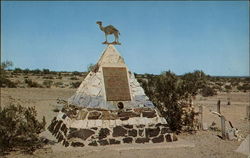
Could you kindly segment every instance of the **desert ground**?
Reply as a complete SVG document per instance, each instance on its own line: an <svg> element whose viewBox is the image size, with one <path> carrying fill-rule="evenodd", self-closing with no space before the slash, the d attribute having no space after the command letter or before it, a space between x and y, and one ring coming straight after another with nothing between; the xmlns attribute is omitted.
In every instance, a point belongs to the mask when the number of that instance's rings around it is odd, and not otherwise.
<svg viewBox="0 0 250 158"><path fill-rule="evenodd" d="M186 158L190 157L195 158L244 158L248 156L234 151L238 148L242 141L232 140L223 140L217 136L222 134L220 131L208 129L209 130L200 130L193 134L185 133L178 134L179 141L179 145L174 143L156 144L129 145L127 146L121 145L98 147L78 148L64 147L59 144L53 145L48 145L41 149L36 150L32 155L17 151L13 151L4 157L10 158L37 157L49 157L53 158L72 157L100 158L117 157L148 158L164 158L169 157L182 158ZM76 90L75 88L1 88L1 106L7 106L12 103L19 104L23 106L35 106L38 113L37 116L40 121L44 115L47 123L47 127L54 116L55 117L58 113L53 111L62 107L57 102L58 98L66 100L74 94ZM249 122L245 119L246 115L246 106L249 105L249 93L239 92L233 92L229 93L223 92L219 92L217 96L207 97L197 96L194 101L195 110L198 110L198 105L203 105L204 109L204 123L209 127L213 121L220 130L220 118L216 115L211 113L211 111L216 111L216 105L219 98L221 101L221 112L226 118L232 122L233 126L240 130L240 133L244 139L249 133ZM193 144L186 147L182 146L182 141ZM230 97L231 105L227 105L227 97Z"/></svg>

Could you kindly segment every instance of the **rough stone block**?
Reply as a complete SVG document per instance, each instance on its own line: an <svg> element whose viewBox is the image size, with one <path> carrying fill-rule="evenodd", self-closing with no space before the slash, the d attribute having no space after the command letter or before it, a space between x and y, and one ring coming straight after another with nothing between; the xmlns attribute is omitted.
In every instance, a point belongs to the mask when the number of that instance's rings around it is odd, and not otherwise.
<svg viewBox="0 0 250 158"><path fill-rule="evenodd" d="M160 132L160 128L158 127L156 128L147 128L146 131L146 137L156 137Z"/></svg>
<svg viewBox="0 0 250 158"><path fill-rule="evenodd" d="M129 136L136 137L137 135L137 130L133 129L131 130L129 130L128 133Z"/></svg>
<svg viewBox="0 0 250 158"><path fill-rule="evenodd" d="M96 141L93 141L87 145L91 146L98 146L97 142Z"/></svg>
<svg viewBox="0 0 250 158"><path fill-rule="evenodd" d="M54 128L58 121L53 119L51 124L49 125L48 130L51 132L55 131L54 130ZM55 116L55 118L56 118L56 117Z"/></svg>
<svg viewBox="0 0 250 158"><path fill-rule="evenodd" d="M118 126L122 125L122 121L118 119L116 121L115 119L116 126Z"/></svg>
<svg viewBox="0 0 250 158"><path fill-rule="evenodd" d="M130 118L128 117L120 117L120 120L123 121L128 120Z"/></svg>
<svg viewBox="0 0 250 158"><path fill-rule="evenodd" d="M77 119L82 120L84 120L86 117L88 113L87 111L81 110L80 110L78 114L78 115Z"/></svg>
<svg viewBox="0 0 250 158"><path fill-rule="evenodd" d="M153 144L154 143L160 143L164 141L164 136L162 135L159 136L152 139Z"/></svg>
<svg viewBox="0 0 250 158"><path fill-rule="evenodd" d="M168 142L172 142L173 140L171 134L167 134L166 136L165 134L166 141Z"/></svg>
<svg viewBox="0 0 250 158"><path fill-rule="evenodd" d="M112 127L116 126L115 121L116 120L110 120L109 123L110 126Z"/></svg>
<svg viewBox="0 0 250 158"><path fill-rule="evenodd" d="M109 143L110 145L115 144L120 144L120 141L118 140L113 139L109 139Z"/></svg>
<svg viewBox="0 0 250 158"><path fill-rule="evenodd" d="M87 127L96 127L96 120L88 120L87 123Z"/></svg>
<svg viewBox="0 0 250 158"><path fill-rule="evenodd" d="M113 137L125 136L127 134L127 130L120 126L117 126L113 128Z"/></svg>
<svg viewBox="0 0 250 158"><path fill-rule="evenodd" d="M105 145L109 145L109 144L108 140L98 140L99 144L103 146Z"/></svg>
<svg viewBox="0 0 250 158"><path fill-rule="evenodd" d="M138 128L144 128L146 126L142 124L140 125L135 126Z"/></svg>
<svg viewBox="0 0 250 158"><path fill-rule="evenodd" d="M139 136L144 137L144 130L142 129L140 129L138 130Z"/></svg>
<svg viewBox="0 0 250 158"><path fill-rule="evenodd" d="M80 142L73 142L72 141L71 146L76 147L84 147L84 144Z"/></svg>
<svg viewBox="0 0 250 158"><path fill-rule="evenodd" d="M89 111L88 119L90 120L94 120L99 119L99 118L101 115L101 113L96 111L91 111L90 113Z"/></svg>
<svg viewBox="0 0 250 158"><path fill-rule="evenodd" d="M65 140L64 139L63 144L66 148L67 147L69 146L69 142Z"/></svg>
<svg viewBox="0 0 250 158"><path fill-rule="evenodd" d="M140 114L139 113L131 112L125 112L123 111L118 113L118 117L130 117L128 118L136 117L140 117Z"/></svg>
<svg viewBox="0 0 250 158"><path fill-rule="evenodd" d="M98 138L101 139L105 138L110 134L110 130L106 128L101 128L101 130L99 132Z"/></svg>
<svg viewBox="0 0 250 158"><path fill-rule="evenodd" d="M61 128L61 132L62 130L63 132L66 137L67 132L67 128L65 124L63 124Z"/></svg>
<svg viewBox="0 0 250 158"><path fill-rule="evenodd" d="M133 127L133 125L124 125L124 127L128 129L132 129Z"/></svg>
<svg viewBox="0 0 250 158"><path fill-rule="evenodd" d="M71 138L80 138L84 140L85 140L95 133L96 132L91 131L93 130L85 129L79 129L81 130L73 131L73 132L69 134L68 138L70 139Z"/></svg>
<svg viewBox="0 0 250 158"><path fill-rule="evenodd" d="M126 143L132 143L133 139L134 138L129 137L125 137L127 138L123 138L123 142Z"/></svg>
<svg viewBox="0 0 250 158"><path fill-rule="evenodd" d="M97 127L92 127L91 129L95 130L99 129Z"/></svg>
<svg viewBox="0 0 250 158"><path fill-rule="evenodd" d="M59 120L55 127L54 132L54 133L58 133L59 129L60 129L61 125L63 122L61 119L60 122Z"/></svg>
<svg viewBox="0 0 250 158"><path fill-rule="evenodd" d="M142 113L143 117L151 118L156 117L156 112L154 111L145 111L143 112Z"/></svg>
<svg viewBox="0 0 250 158"><path fill-rule="evenodd" d="M161 129L161 134L171 133L170 132L172 131L168 128L165 128L165 127Z"/></svg>
<svg viewBox="0 0 250 158"><path fill-rule="evenodd" d="M177 141L178 139L178 138L174 132L173 134L173 141Z"/></svg>
<svg viewBox="0 0 250 158"><path fill-rule="evenodd" d="M148 138L137 138L135 142L136 143L144 143L149 142L150 139Z"/></svg>
<svg viewBox="0 0 250 158"><path fill-rule="evenodd" d="M109 127L109 120L102 120L102 127Z"/></svg>
<svg viewBox="0 0 250 158"><path fill-rule="evenodd" d="M59 131L58 136L58 142L59 142L63 141L64 137L63 136Z"/></svg>
<svg viewBox="0 0 250 158"><path fill-rule="evenodd" d="M102 120L96 120L96 127L101 127L102 125Z"/></svg>

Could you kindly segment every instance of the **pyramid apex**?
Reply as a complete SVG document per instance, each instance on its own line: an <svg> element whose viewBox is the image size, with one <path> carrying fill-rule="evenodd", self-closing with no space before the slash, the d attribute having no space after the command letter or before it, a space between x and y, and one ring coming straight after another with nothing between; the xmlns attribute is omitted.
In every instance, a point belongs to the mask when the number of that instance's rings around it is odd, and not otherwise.
<svg viewBox="0 0 250 158"><path fill-rule="evenodd" d="M105 49L102 54L102 55L99 60L98 63L99 66L126 66L123 58L119 52L115 47L113 44L109 44Z"/></svg>

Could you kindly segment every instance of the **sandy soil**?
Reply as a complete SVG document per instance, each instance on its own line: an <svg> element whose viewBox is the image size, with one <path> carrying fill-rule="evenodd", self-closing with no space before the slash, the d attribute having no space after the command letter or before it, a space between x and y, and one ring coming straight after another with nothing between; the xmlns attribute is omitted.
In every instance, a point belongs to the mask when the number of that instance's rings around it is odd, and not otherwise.
<svg viewBox="0 0 250 158"><path fill-rule="evenodd" d="M64 148L59 145L47 146L43 149L39 149L32 155L24 154L18 151L12 152L5 157L14 157L18 158L31 157L50 157L48 158L77 157L97 158L116 157L149 158L155 157L158 158L174 157L179 158L185 158L189 157L194 158L244 158L248 156L233 151L240 145L241 141L234 141L222 140L216 135L221 135L221 132L208 130L206 131L199 131L195 134L190 134L184 133L177 136L180 138L194 144L196 147L175 147L174 144L169 148L159 147L159 144L150 144L150 148L146 145L140 145L140 148L127 148L123 146L110 146L90 148L83 148L77 149L73 148ZM35 106L38 112L38 118L40 121L44 115L48 126L52 118L58 114L52 110L56 108L60 108L56 100L57 98L66 99L73 95L76 89L71 89L53 88L49 89L43 88L1 88L1 106L8 106L10 102L19 103L23 106ZM204 109L204 122L209 126L213 121L220 129L220 118L209 111L216 111L216 103L219 98L221 101L221 112L225 115L226 119L231 121L235 127L239 129L243 137L246 137L249 132L249 122L244 119L246 115L246 106L249 105L249 93L244 93L239 92L230 94L224 93L220 93L219 95L205 98L200 96L197 96L194 102L197 110L199 105L203 105ZM227 98L230 97L231 105L227 105ZM133 145L129 146L133 147Z"/></svg>

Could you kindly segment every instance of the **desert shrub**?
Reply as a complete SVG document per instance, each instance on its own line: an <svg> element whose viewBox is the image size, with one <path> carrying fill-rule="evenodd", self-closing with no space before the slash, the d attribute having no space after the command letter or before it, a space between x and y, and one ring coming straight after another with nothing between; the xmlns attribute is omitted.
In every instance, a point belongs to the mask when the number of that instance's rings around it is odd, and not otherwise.
<svg viewBox="0 0 250 158"><path fill-rule="evenodd" d="M0 76L0 87L4 87L2 88L6 87L11 88L16 88L17 86L17 84L6 78L2 76Z"/></svg>
<svg viewBox="0 0 250 158"><path fill-rule="evenodd" d="M232 86L230 85L225 85L225 89L228 90L232 90Z"/></svg>
<svg viewBox="0 0 250 158"><path fill-rule="evenodd" d="M16 83L13 82L7 78L6 71L7 68L12 66L14 64L10 61L5 61L1 63L0 68L0 87L3 87L16 88Z"/></svg>
<svg viewBox="0 0 250 158"><path fill-rule="evenodd" d="M62 88L63 87L63 83L61 82L55 82L54 85L55 87L59 87Z"/></svg>
<svg viewBox="0 0 250 158"><path fill-rule="evenodd" d="M46 88L51 88L51 87L53 83L53 81L51 80L45 80L44 79L43 84Z"/></svg>
<svg viewBox="0 0 250 158"><path fill-rule="evenodd" d="M71 75L77 76L81 76L81 72L75 71L71 73L73 74Z"/></svg>
<svg viewBox="0 0 250 158"><path fill-rule="evenodd" d="M41 88L43 87L38 83L34 81L33 81L30 79L25 79L25 83L29 86L27 87Z"/></svg>
<svg viewBox="0 0 250 158"><path fill-rule="evenodd" d="M249 83L245 83L241 86L242 85L238 86L237 85L237 89L240 91L241 91L245 92L250 90L250 84Z"/></svg>
<svg viewBox="0 0 250 158"><path fill-rule="evenodd" d="M201 95L204 97L212 96L217 95L217 92L212 88L207 86L201 89Z"/></svg>
<svg viewBox="0 0 250 158"><path fill-rule="evenodd" d="M74 76L69 79L71 80L78 80L78 78Z"/></svg>
<svg viewBox="0 0 250 158"><path fill-rule="evenodd" d="M48 69L43 69L42 72L44 74L49 74L50 72L50 70Z"/></svg>
<svg viewBox="0 0 250 158"><path fill-rule="evenodd" d="M15 147L15 148L19 148L27 150L33 150L38 147L41 146L41 142L38 138L38 134L44 130L46 122L44 116L42 122L40 122L36 119L37 113L37 112L34 107L23 107L20 105L17 105L11 104L2 109L0 106L0 149L4 152L9 150Z"/></svg>
<svg viewBox="0 0 250 158"><path fill-rule="evenodd" d="M43 76L43 79L54 79L54 77L52 76Z"/></svg>
<svg viewBox="0 0 250 158"><path fill-rule="evenodd" d="M15 73L22 73L23 70L20 68L16 68L12 71Z"/></svg>
<svg viewBox="0 0 250 158"><path fill-rule="evenodd" d="M35 70L30 71L35 75L41 74L43 72L39 69L35 69Z"/></svg>
<svg viewBox="0 0 250 158"><path fill-rule="evenodd" d="M80 86L81 82L79 81L75 82L71 82L71 88L78 88Z"/></svg>
<svg viewBox="0 0 250 158"><path fill-rule="evenodd" d="M188 115L183 113L184 105L189 104L189 101L193 95L197 94L198 89L203 86L203 78L201 77L197 79L193 79L193 76L195 76L198 74L188 74L187 76L180 78L173 73L169 71L167 71L158 76L152 75L147 75L147 81L141 79L140 82L145 91L146 94L150 99L157 107L161 113L166 119L171 130L176 132L180 132L184 126L188 126L192 129L194 125L194 113L189 113ZM197 82L199 83L193 83L190 81ZM192 85L198 87L193 88ZM184 114L185 116L185 120L183 120Z"/></svg>

